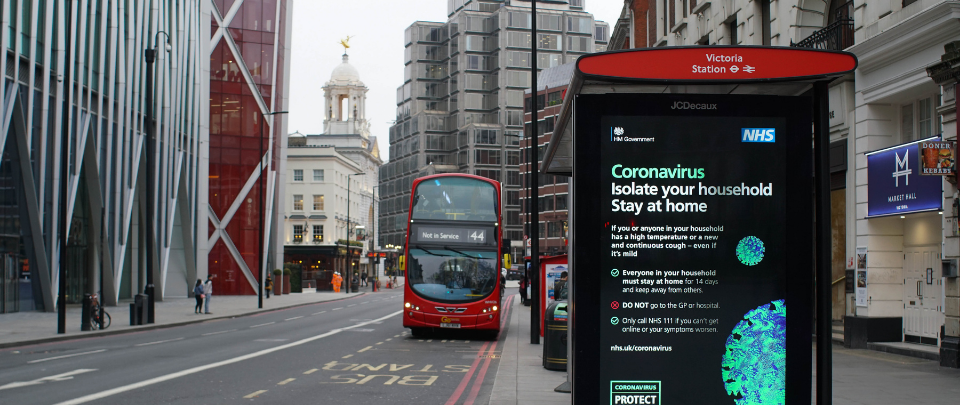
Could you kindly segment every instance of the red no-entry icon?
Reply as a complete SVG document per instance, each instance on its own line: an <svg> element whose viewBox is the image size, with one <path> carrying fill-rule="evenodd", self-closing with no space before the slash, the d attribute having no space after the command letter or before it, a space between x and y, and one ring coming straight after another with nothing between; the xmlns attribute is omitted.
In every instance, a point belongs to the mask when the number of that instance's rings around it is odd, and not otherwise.
<svg viewBox="0 0 960 405"><path fill-rule="evenodd" d="M618 309L619 307L619 303L617 301L613 301L611 304L611 308L614 309Z"/></svg>

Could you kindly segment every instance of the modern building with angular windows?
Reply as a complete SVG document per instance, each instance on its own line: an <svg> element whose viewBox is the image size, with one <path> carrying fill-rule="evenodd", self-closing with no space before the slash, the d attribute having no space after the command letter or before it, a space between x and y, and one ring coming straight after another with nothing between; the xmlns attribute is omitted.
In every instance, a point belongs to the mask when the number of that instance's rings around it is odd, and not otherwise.
<svg viewBox="0 0 960 405"><path fill-rule="evenodd" d="M519 169L522 160L520 142L524 135L524 90L530 87L531 10L529 1L449 0L447 22L415 22L405 32L404 84L397 89L397 118L389 133L390 161L381 168L380 245L403 245L412 181L419 176L449 172L470 173L501 181L503 185L504 207L504 238L512 241L515 255L521 253L522 236L520 187L524 184ZM538 3L538 62L537 69L545 69L573 61L581 55L605 50L610 26L594 19L584 8L583 0Z"/></svg>
<svg viewBox="0 0 960 405"><path fill-rule="evenodd" d="M282 193L275 193L280 141L285 133L280 120L266 120L261 137L261 114L284 108L287 84L284 60L289 48L289 0L203 0L105 1L4 0L0 35L5 52L0 64L5 79L0 82L0 154L0 261L3 267L0 282L0 313L32 310L53 311L59 291L60 262L64 263L66 304L73 304L102 287L102 300L110 306L144 291L147 269L151 269L158 299L188 295L193 281L215 273L220 294L252 293L257 282L255 275L242 272L245 267L257 268L257 233L276 225L269 208ZM259 197L255 185L261 156L269 173L264 182L268 197L262 210L245 201ZM147 125L155 125L154 167L147 166ZM155 225L154 263L147 263L147 220ZM150 47L158 50L153 72L148 71L143 52ZM68 214L67 244L60 244L62 208ZM154 85L152 109L147 115L147 80L152 77ZM153 177L155 210L147 202L147 177ZM263 154L258 149L257 138L263 138Z"/></svg>

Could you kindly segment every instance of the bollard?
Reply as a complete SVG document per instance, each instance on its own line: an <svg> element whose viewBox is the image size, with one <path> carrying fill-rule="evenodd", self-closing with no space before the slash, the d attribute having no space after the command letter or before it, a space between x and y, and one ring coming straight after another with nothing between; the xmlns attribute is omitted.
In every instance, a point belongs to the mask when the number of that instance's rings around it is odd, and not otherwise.
<svg viewBox="0 0 960 405"><path fill-rule="evenodd" d="M91 314L92 298L91 294L87 293L83 295L81 314L81 331L91 331Z"/></svg>

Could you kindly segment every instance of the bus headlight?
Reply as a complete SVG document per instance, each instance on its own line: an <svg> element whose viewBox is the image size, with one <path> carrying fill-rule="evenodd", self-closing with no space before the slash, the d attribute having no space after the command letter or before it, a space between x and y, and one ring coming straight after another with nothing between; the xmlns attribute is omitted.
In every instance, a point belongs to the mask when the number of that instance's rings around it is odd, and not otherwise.
<svg viewBox="0 0 960 405"><path fill-rule="evenodd" d="M410 308L411 306L412 305L408 302L406 303L405 304L405 308Z"/></svg>
<svg viewBox="0 0 960 405"><path fill-rule="evenodd" d="M493 306L492 309L493 311L497 311L498 309L498 307L497 306Z"/></svg>

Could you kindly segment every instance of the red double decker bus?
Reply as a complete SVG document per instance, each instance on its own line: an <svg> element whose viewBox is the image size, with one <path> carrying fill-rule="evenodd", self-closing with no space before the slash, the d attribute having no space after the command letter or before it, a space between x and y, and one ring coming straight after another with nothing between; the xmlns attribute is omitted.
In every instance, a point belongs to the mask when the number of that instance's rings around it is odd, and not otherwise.
<svg viewBox="0 0 960 405"><path fill-rule="evenodd" d="M500 328L501 288L501 270L500 245L501 241L500 196L500 183L486 178L464 174L440 174L416 179L413 184L405 248L407 276L404 291L404 307L403 326L411 329L413 336L421 336L436 328L474 329L484 331L490 336L496 336Z"/></svg>

